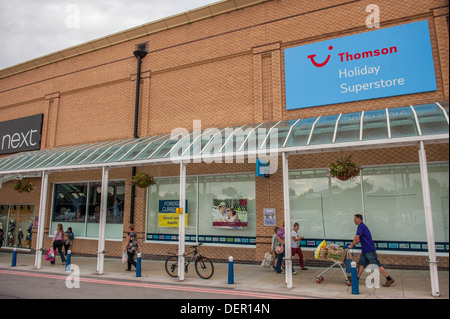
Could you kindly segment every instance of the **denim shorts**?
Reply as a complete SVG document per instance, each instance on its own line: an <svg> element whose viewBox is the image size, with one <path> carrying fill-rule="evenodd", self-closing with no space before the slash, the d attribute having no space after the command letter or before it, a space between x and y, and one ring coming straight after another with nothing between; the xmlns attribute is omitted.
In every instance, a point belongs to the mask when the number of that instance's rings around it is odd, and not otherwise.
<svg viewBox="0 0 450 319"><path fill-rule="evenodd" d="M378 267L382 267L382 265L378 260L376 251L372 251L374 252L364 253L366 254L362 253L359 260L358 265L360 265L364 267L366 267L370 264L374 264L378 266Z"/></svg>

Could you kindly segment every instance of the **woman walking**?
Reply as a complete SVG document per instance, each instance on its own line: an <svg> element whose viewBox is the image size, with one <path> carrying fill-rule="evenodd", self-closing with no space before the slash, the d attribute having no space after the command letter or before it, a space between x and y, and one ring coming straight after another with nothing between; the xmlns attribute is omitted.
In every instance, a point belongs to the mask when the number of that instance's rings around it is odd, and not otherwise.
<svg viewBox="0 0 450 319"><path fill-rule="evenodd" d="M57 226L57 230L54 232L52 244L52 247L55 252L57 247L58 251L58 252L61 258L62 264L64 265L66 261L64 255L64 253L62 252L64 233L62 224L58 224ZM52 263L50 264L55 264L55 260L54 260L50 262Z"/></svg>
<svg viewBox="0 0 450 319"><path fill-rule="evenodd" d="M142 249L142 244L138 241L136 232L134 230L134 226L135 225L131 224L129 226L129 230L127 234L125 246L123 250L127 252L128 258L128 267L125 271L131 271L131 265L135 265L133 266L136 267L136 263L134 259L135 254L138 249L138 244Z"/></svg>
<svg viewBox="0 0 450 319"><path fill-rule="evenodd" d="M66 232L65 231L64 246L65 252L65 256L67 256L68 250L69 252L71 245L72 247L72 243L74 236L74 234L71 227L70 226Z"/></svg>

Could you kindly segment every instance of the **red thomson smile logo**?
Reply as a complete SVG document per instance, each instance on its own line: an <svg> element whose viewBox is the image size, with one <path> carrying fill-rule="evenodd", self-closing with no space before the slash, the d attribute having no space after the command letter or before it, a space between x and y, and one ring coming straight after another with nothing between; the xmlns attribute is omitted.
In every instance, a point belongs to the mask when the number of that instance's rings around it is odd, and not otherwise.
<svg viewBox="0 0 450 319"><path fill-rule="evenodd" d="M322 63L318 63L313 59L317 56L314 54L313 55L309 55L308 58L310 59L314 66L318 67L322 67L326 65L329 61L331 57L331 55L328 55L327 59L323 62ZM333 50L333 46L330 46L329 49L330 51Z"/></svg>

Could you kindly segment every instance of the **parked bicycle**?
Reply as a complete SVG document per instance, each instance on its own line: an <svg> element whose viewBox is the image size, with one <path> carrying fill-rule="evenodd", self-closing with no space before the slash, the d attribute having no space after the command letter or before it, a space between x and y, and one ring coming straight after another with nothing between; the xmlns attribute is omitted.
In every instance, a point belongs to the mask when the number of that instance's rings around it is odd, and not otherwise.
<svg viewBox="0 0 450 319"><path fill-rule="evenodd" d="M214 267L212 261L206 257L202 256L197 247L203 244L201 243L190 247L193 251L184 254L185 258L185 272L188 273L188 267L191 262L195 259L195 269L200 278L204 279L208 279L212 277L214 273ZM169 252L170 256L166 259L165 266L166 272L172 277L178 277L178 249L176 254ZM186 257L191 256L189 259Z"/></svg>

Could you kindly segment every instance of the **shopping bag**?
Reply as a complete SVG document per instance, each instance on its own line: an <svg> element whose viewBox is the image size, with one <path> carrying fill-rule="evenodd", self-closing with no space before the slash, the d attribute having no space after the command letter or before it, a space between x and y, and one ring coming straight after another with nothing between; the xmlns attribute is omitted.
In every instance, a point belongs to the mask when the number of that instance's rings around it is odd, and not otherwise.
<svg viewBox="0 0 450 319"><path fill-rule="evenodd" d="M323 260L327 260L328 256L328 252L329 250L325 247L321 247L319 253L319 257L316 259Z"/></svg>
<svg viewBox="0 0 450 319"><path fill-rule="evenodd" d="M270 253L265 253L264 259L263 260L261 264L262 267L266 268L270 268L273 264L273 255Z"/></svg>
<svg viewBox="0 0 450 319"><path fill-rule="evenodd" d="M127 263L128 259L128 256L126 251L124 251L122 257L122 263Z"/></svg>
<svg viewBox="0 0 450 319"><path fill-rule="evenodd" d="M326 248L326 242L327 241L323 240L316 249L314 253L315 260L316 259L317 259L321 258L320 254L321 250L321 248Z"/></svg>
<svg viewBox="0 0 450 319"><path fill-rule="evenodd" d="M53 248L50 248L47 253L46 258L45 256L45 260L50 261L54 261L55 259L55 250L54 252Z"/></svg>
<svg viewBox="0 0 450 319"><path fill-rule="evenodd" d="M327 259L330 260L339 262L343 262L345 258L346 254L346 252L342 249L328 249Z"/></svg>
<svg viewBox="0 0 450 319"><path fill-rule="evenodd" d="M284 247L282 246L278 246L275 248L275 252L278 254L282 254L284 251Z"/></svg>
<svg viewBox="0 0 450 319"><path fill-rule="evenodd" d="M347 273L351 273L351 263L353 262L352 257L352 253L351 255L350 251L347 251L345 262L346 270Z"/></svg>
<svg viewBox="0 0 450 319"><path fill-rule="evenodd" d="M346 273L351 273L351 263L354 261L351 259L345 259L345 265Z"/></svg>

